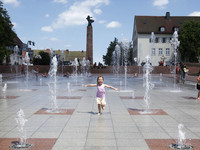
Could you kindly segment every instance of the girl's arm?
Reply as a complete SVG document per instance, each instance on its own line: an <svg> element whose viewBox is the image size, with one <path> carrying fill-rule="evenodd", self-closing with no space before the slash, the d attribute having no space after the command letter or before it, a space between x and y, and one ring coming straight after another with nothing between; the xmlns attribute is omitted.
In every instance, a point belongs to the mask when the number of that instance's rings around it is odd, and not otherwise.
<svg viewBox="0 0 200 150"><path fill-rule="evenodd" d="M85 87L93 87L98 85L96 84L89 84L85 85Z"/></svg>
<svg viewBox="0 0 200 150"><path fill-rule="evenodd" d="M109 85L104 84L106 88L107 87L113 89L117 91L118 91L118 89Z"/></svg>

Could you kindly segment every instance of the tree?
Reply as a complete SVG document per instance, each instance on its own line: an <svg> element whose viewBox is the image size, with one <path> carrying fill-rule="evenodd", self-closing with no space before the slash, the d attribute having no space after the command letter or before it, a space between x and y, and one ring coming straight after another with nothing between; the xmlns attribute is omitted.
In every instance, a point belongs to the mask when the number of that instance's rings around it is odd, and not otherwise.
<svg viewBox="0 0 200 150"><path fill-rule="evenodd" d="M131 66L133 62L133 46L132 42L130 42L128 56L128 60L130 64Z"/></svg>
<svg viewBox="0 0 200 150"><path fill-rule="evenodd" d="M181 54L181 59L184 61L194 62L198 62L198 58L200 55L200 23L193 20L192 21L188 21L184 22L183 26L184 27L180 28L180 33L179 37L180 43L179 50Z"/></svg>
<svg viewBox="0 0 200 150"><path fill-rule="evenodd" d="M13 46L14 41L13 41L16 36L17 36L16 33L12 30L13 24L11 23L10 18L6 9L3 8L3 4L0 0L0 61L1 63L4 59L4 58L9 56L10 54L10 52L8 52L7 47L12 46Z"/></svg>
<svg viewBox="0 0 200 150"><path fill-rule="evenodd" d="M33 59L33 64L36 65L49 65L50 63L50 57L49 53L42 51L40 51L38 56L35 56Z"/></svg>
<svg viewBox="0 0 200 150"><path fill-rule="evenodd" d="M115 49L116 44L117 46L118 40L116 37L113 42L110 42L110 44L108 48L107 47L107 51L106 55L103 55L103 60L106 65L111 65L112 61L112 54Z"/></svg>

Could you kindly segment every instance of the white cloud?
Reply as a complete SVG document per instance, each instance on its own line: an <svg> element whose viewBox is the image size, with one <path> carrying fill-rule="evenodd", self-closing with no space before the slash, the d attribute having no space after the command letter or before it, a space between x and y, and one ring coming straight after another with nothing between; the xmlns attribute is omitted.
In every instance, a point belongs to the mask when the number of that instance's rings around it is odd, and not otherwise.
<svg viewBox="0 0 200 150"><path fill-rule="evenodd" d="M107 21L103 20L101 20L97 22L99 22L99 24L103 24Z"/></svg>
<svg viewBox="0 0 200 150"><path fill-rule="evenodd" d="M69 7L69 9L60 14L59 15L56 21L53 22L52 25L53 28L59 28L68 26L79 25L83 25L87 23L86 17L89 15L93 17L94 17L92 11L90 10L95 9L96 9L102 5L107 5L109 4L109 0L83 0L85 1L74 2L74 4L73 5Z"/></svg>
<svg viewBox="0 0 200 150"><path fill-rule="evenodd" d="M45 26L41 28L41 31L52 32L53 32L53 28L50 26Z"/></svg>
<svg viewBox="0 0 200 150"><path fill-rule="evenodd" d="M67 48L71 47L71 45L70 44L66 44L66 45L63 46Z"/></svg>
<svg viewBox="0 0 200 150"><path fill-rule="evenodd" d="M94 9L94 13L99 15L100 14L102 13L102 10L100 9Z"/></svg>
<svg viewBox="0 0 200 150"><path fill-rule="evenodd" d="M154 0L153 5L159 7L160 9L164 9L169 2L169 0Z"/></svg>
<svg viewBox="0 0 200 150"><path fill-rule="evenodd" d="M67 4L68 2L68 0L53 0L53 2L58 3Z"/></svg>
<svg viewBox="0 0 200 150"><path fill-rule="evenodd" d="M3 0L1 1L5 4L10 4L16 7L19 6L20 2L17 0Z"/></svg>
<svg viewBox="0 0 200 150"><path fill-rule="evenodd" d="M191 16L200 16L200 12L196 11L195 11L190 14L188 15Z"/></svg>
<svg viewBox="0 0 200 150"><path fill-rule="evenodd" d="M105 26L108 28L116 28L121 27L121 24L120 23L116 21L113 21L109 23Z"/></svg>
<svg viewBox="0 0 200 150"><path fill-rule="evenodd" d="M50 38L51 41L58 41L58 39L54 37Z"/></svg>
<svg viewBox="0 0 200 150"><path fill-rule="evenodd" d="M49 14L45 14L45 17L48 18L51 16Z"/></svg>

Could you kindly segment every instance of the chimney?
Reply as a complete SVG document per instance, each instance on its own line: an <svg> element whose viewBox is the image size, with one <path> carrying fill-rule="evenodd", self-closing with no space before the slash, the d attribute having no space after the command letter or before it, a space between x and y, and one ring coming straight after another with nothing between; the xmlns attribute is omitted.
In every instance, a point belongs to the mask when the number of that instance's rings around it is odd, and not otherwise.
<svg viewBox="0 0 200 150"><path fill-rule="evenodd" d="M168 21L170 18L170 12L166 12L166 15L165 17Z"/></svg>

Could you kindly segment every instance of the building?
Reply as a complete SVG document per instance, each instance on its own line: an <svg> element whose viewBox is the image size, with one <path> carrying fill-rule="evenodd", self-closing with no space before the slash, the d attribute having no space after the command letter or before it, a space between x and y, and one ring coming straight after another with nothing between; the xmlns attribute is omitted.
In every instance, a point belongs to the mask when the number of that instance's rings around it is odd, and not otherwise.
<svg viewBox="0 0 200 150"><path fill-rule="evenodd" d="M53 50L48 49L44 50L34 50L34 56L38 55L40 51L42 51L50 53L51 56L52 54L52 53L57 56L58 61L63 61L61 60L65 61L68 61L73 62L75 59L76 58L81 61L83 58L84 56L86 59L86 51L69 51L68 49L66 50Z"/></svg>
<svg viewBox="0 0 200 150"><path fill-rule="evenodd" d="M196 21L200 21L200 17L192 16L170 16L170 12L166 12L166 16L135 16L134 21L134 26L132 39L133 41L133 57L135 61L134 63L139 65L143 62L145 62L145 58L148 54L151 58L151 62L153 66L158 66L160 62L164 60L165 62L170 61L173 59L174 53L174 49L170 42L170 41L175 30L179 33L181 27L185 21L189 21L193 20ZM152 32L154 32L155 38L155 42L152 46L151 37Z"/></svg>

